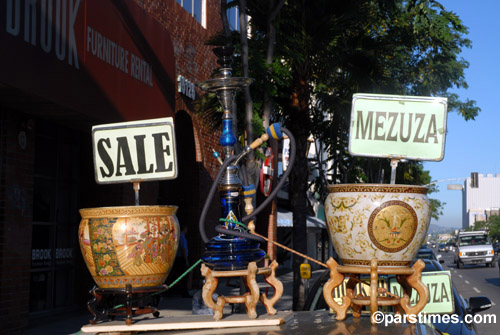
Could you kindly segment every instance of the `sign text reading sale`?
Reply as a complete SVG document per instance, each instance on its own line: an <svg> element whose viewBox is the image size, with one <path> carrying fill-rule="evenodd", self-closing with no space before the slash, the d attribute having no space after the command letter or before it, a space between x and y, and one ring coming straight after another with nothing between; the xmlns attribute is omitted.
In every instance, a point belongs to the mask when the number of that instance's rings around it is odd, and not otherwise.
<svg viewBox="0 0 500 335"><path fill-rule="evenodd" d="M446 98L381 95L366 94L355 94L353 99L349 145L349 151L352 155L374 157L401 158L419 160L438 161L443 160L446 130L447 104Z"/></svg>
<svg viewBox="0 0 500 335"><path fill-rule="evenodd" d="M168 179L177 178L176 151L174 127L172 118L157 119L101 125L92 127L96 183L113 183Z"/></svg>

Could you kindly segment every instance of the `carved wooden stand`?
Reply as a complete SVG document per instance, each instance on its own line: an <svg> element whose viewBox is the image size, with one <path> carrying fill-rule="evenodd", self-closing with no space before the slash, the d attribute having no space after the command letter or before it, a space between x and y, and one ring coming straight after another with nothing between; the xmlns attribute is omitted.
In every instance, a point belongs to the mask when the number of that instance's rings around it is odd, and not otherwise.
<svg viewBox="0 0 500 335"><path fill-rule="evenodd" d="M377 259L372 259L370 267L344 266L340 266L334 259L330 258L327 263L330 270L330 278L323 288L323 293L325 301L337 314L337 320L345 320L348 307L352 308L354 317L360 317L362 306L370 306L370 311L371 317L378 310L378 306L395 306L397 313L418 314L425 306L429 297L428 287L421 282L421 273L426 264L420 259L410 268L377 267ZM403 288L404 295L400 298L396 297L378 297L378 274L386 275L391 274L396 275L397 280ZM355 287L359 280L360 274L370 274L370 296L359 296L355 297ZM344 282L345 274L349 274L349 279L346 286L347 295L342 298L342 304L336 303L333 298L333 290ZM411 289L416 289L419 296L419 302L414 306L410 305ZM371 319L372 324L376 323L372 317Z"/></svg>
<svg viewBox="0 0 500 335"><path fill-rule="evenodd" d="M89 321L92 325L107 317L111 320L116 316L126 316L125 321L127 325L132 325L132 315L152 313L154 317L158 317L160 313L157 309L160 297L159 295L151 296L147 299L146 297L138 298L137 294L152 293L165 290L166 286L146 287L134 288L128 283L125 288L119 289L103 289L95 287L89 292L94 296L87 304L88 309L93 314L93 319ZM122 307L116 308L117 305Z"/></svg>
<svg viewBox="0 0 500 335"><path fill-rule="evenodd" d="M248 316L251 320L257 318L256 307L259 300L263 303L269 315L274 315L278 311L272 306L281 298L283 291L283 285L275 276L275 271L278 266L277 262L273 261L269 267L258 268L255 262L249 263L247 270L221 271L215 271L202 264L201 269L201 273L205 277L206 282L203 287L202 294L203 299L206 305L214 311L214 320L220 320L223 315L223 310L225 303L244 303L246 307ZM219 296L216 302L213 300L212 296L216 289L218 284L218 278L222 278L233 277L241 277L245 280L247 288L250 291L240 296ZM256 275L264 275L265 281L274 288L274 294L269 300L265 294L260 294L259 287L256 280Z"/></svg>

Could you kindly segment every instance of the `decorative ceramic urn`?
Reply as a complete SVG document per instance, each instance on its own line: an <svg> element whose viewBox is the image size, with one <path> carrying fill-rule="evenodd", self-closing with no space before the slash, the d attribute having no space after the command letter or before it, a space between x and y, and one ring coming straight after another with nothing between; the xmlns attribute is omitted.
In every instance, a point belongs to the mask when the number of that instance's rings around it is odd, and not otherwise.
<svg viewBox="0 0 500 335"><path fill-rule="evenodd" d="M350 184L329 185L329 193L325 205L325 211L328 232L335 249L344 265L369 266L371 259L376 258L379 266L409 267L425 239L430 221L431 210L430 203L427 197L427 188L422 186L400 185Z"/></svg>
<svg viewBox="0 0 500 335"><path fill-rule="evenodd" d="M126 206L122 207L109 207L81 209L80 213L82 217L78 232L80 245L83 257L94 280L100 288L123 288L130 283L134 288L156 286L162 285L166 279L175 259L177 251L179 238L179 225L175 214L178 208L174 206Z"/></svg>

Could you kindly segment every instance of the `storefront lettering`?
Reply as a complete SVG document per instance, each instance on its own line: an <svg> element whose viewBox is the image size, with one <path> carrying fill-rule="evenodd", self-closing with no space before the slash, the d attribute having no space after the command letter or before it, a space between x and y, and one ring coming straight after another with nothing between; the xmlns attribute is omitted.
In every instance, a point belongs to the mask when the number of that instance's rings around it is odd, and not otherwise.
<svg viewBox="0 0 500 335"><path fill-rule="evenodd" d="M32 259L33 261L38 260L49 260L52 258L51 255L51 249L33 249L32 252Z"/></svg>
<svg viewBox="0 0 500 335"><path fill-rule="evenodd" d="M32 249L32 261L45 260L51 260L52 258L52 249ZM57 248L55 251L55 256L57 260L62 259L71 259L73 256L73 249L71 248Z"/></svg>
<svg viewBox="0 0 500 335"><path fill-rule="evenodd" d="M75 33L75 24L79 9L81 0L40 0L40 6L37 5L38 0L24 0L24 12L21 8L21 0L6 0L6 31L10 34L17 37L21 37L21 30L23 33L24 41L34 46L38 45L37 37L39 36L41 49L46 53L54 52L57 58L61 61L67 60L68 64L73 66L79 70L79 63ZM37 18L41 22L37 25Z"/></svg>
<svg viewBox="0 0 500 335"><path fill-rule="evenodd" d="M139 57L131 53L131 76L136 79L152 87L153 86L152 77L152 69L151 65Z"/></svg>
<svg viewBox="0 0 500 335"><path fill-rule="evenodd" d="M71 248L59 248L57 249L56 250L56 259L70 259L73 257L72 252L73 254L73 249Z"/></svg>
<svg viewBox="0 0 500 335"><path fill-rule="evenodd" d="M177 80L178 82L178 92L181 93L194 100L196 96L195 85L190 81L183 76L179 75Z"/></svg>
<svg viewBox="0 0 500 335"><path fill-rule="evenodd" d="M126 176L145 174L154 172L157 173L172 171L173 167L172 160L166 164L166 159L172 155L172 151L169 144L165 145L164 143L171 143L171 141L169 133L156 133L151 135L154 141L155 163L147 164L146 160L145 141L146 135L138 135L134 136L137 161L137 166L134 165L128 139L127 137L116 137L116 170L108 149L112 149L112 142L110 138L102 138L98 140L97 145L98 156L107 169L100 167L101 177L106 178L114 176L122 176L122 169Z"/></svg>
<svg viewBox="0 0 500 335"><path fill-rule="evenodd" d="M87 41L86 52L126 74L128 74L135 79L153 88L153 75L152 66L147 62L138 56L128 50L90 26L87 26Z"/></svg>
<svg viewBox="0 0 500 335"><path fill-rule="evenodd" d="M120 70L125 73L128 73L128 57L129 51L125 49L121 46L115 42L104 36L100 33L89 26L87 26L87 53L90 53L94 56L112 66Z"/></svg>

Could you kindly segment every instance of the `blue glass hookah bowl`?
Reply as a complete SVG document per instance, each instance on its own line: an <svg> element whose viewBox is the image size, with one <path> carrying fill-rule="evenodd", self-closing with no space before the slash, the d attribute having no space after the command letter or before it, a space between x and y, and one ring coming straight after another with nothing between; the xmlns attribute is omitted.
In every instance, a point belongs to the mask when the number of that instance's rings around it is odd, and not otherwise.
<svg viewBox="0 0 500 335"><path fill-rule="evenodd" d="M220 234L207 242L205 252L202 256L202 259L207 265L215 270L233 270L246 269L249 263L259 261L265 257L265 251L259 248L260 244L254 240L242 237L238 237L227 234ZM242 187L241 182L238 177L238 166L230 165L226 170L218 189L220 198L221 212L224 223L223 225L225 229L240 232L245 230L236 223L240 221L239 199Z"/></svg>

